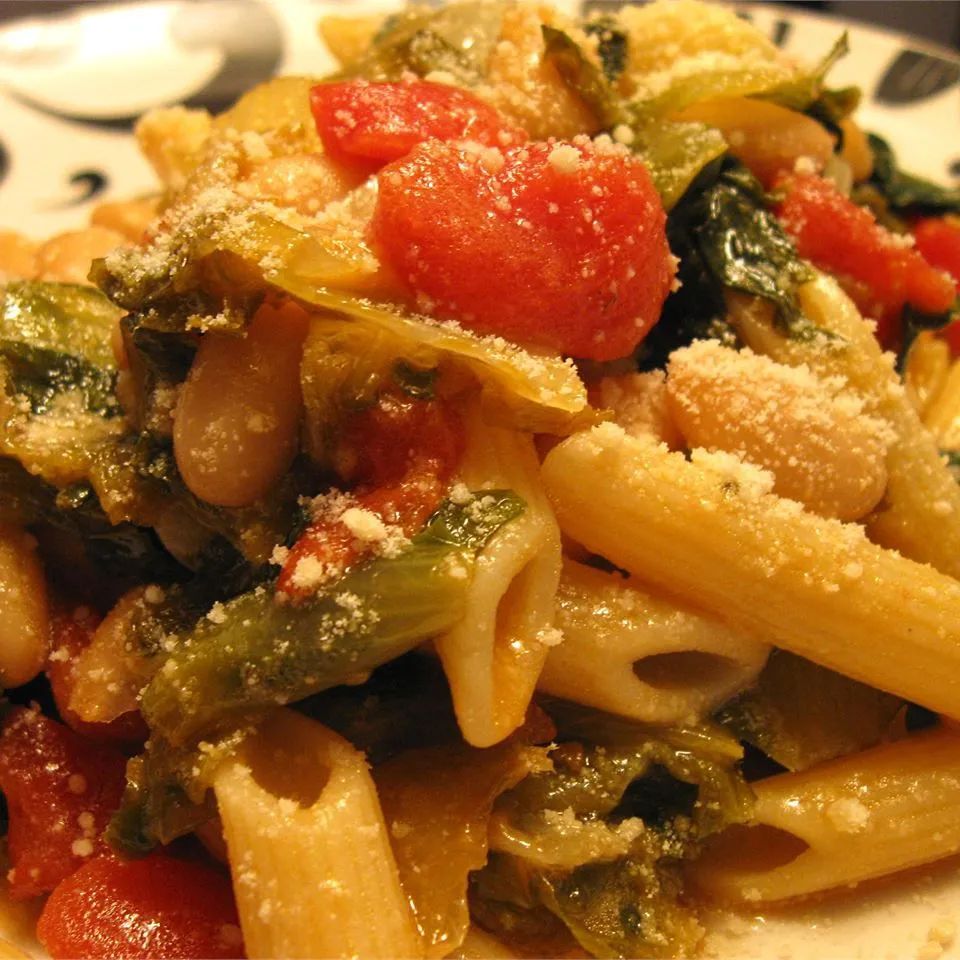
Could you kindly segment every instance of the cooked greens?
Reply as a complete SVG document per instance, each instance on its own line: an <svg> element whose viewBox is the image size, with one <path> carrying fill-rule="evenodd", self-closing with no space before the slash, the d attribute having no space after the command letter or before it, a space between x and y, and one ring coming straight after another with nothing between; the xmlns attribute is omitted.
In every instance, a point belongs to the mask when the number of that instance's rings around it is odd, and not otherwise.
<svg viewBox="0 0 960 960"><path fill-rule="evenodd" d="M693 948L700 936L694 915L680 902L680 862L696 855L701 841L729 824L746 821L751 811L751 794L735 766L742 753L736 742L717 728L662 729L645 726L560 701L548 701L544 706L557 724L559 747L552 752L553 771L532 774L498 800L495 810L523 840L531 855L501 852L475 877L474 894L488 923L507 922L500 933L508 938L520 912L531 923L538 923L537 908L544 909L562 921L581 946L597 957L669 957ZM565 850L582 846L585 831L591 831L594 856L575 855L578 867L560 866ZM604 832L618 842L604 845Z"/></svg>
<svg viewBox="0 0 960 960"><path fill-rule="evenodd" d="M451 627L461 617L476 553L495 532L524 509L523 501L509 491L489 491L469 510L447 503L440 508L422 532L412 539L410 549L397 558L378 558L338 579L331 591L299 604L279 602L270 586L261 586L222 605L176 642L164 666L142 693L142 711L152 731L177 746L271 705L299 700L370 670Z"/></svg>
<svg viewBox="0 0 960 960"><path fill-rule="evenodd" d="M869 134L867 139L873 155L873 171L869 182L880 194L889 208L897 213L940 215L948 213L960 213L960 188L947 188L903 171L899 168L894 151L884 139L875 134Z"/></svg>
<svg viewBox="0 0 960 960"><path fill-rule="evenodd" d="M905 706L902 700L784 651L774 651L755 686L724 707L718 715L719 721L738 737L758 748L788 770L803 770L817 763L874 746L883 738L897 713Z"/></svg>

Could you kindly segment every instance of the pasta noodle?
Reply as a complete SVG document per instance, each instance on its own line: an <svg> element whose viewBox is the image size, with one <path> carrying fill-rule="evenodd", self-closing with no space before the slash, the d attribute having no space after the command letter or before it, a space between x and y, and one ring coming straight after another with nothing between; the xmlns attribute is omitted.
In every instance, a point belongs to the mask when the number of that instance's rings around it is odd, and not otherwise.
<svg viewBox="0 0 960 960"><path fill-rule="evenodd" d="M960 641L955 630L960 610L960 584L945 575L869 543L858 528L804 513L798 504L772 496L770 475L728 459L704 454L692 463L650 442L629 438L617 427L605 425L566 440L551 452L544 464L544 482L564 533L639 577L670 592L683 595L737 627L769 637L773 643L863 681L911 699L956 718L960 712ZM874 641L877 635L887 639L880 650Z"/></svg>
<svg viewBox="0 0 960 960"><path fill-rule="evenodd" d="M423 954L399 880L376 790L362 755L333 732L293 712L280 712L267 722L217 774L214 786L230 858L247 953L250 957L385 956L412 957Z"/></svg>
<svg viewBox="0 0 960 960"><path fill-rule="evenodd" d="M843 886L924 864L960 851L960 824L956 812L960 794L960 741L954 731L935 730L835 760L800 773L781 774L756 783L757 800L753 822L721 834L695 867L696 884L713 897L752 904L783 900Z"/></svg>
<svg viewBox="0 0 960 960"><path fill-rule="evenodd" d="M565 562L558 595L557 624L563 635L562 642L550 650L538 685L546 692L648 723L682 723L703 714L751 684L762 667L769 649L764 643L731 630L728 626L644 591L638 584L569 560Z"/></svg>
<svg viewBox="0 0 960 960"><path fill-rule="evenodd" d="M467 489L508 488L517 492L526 502L526 512L518 521L493 540L482 557L469 588L466 612L460 625L434 641L449 680L461 730L468 743L486 747L503 739L522 723L553 637L554 601L560 570L560 535L541 486L537 458L530 438L516 432L483 424L476 409L467 415L465 453L460 472Z"/></svg>
<svg viewBox="0 0 960 960"><path fill-rule="evenodd" d="M960 547L960 194L902 171L889 144L857 125L855 88L831 89L827 78L847 39L804 66L725 6L675 0L573 16L527 0L462 0L355 17L345 8L318 27L341 69L331 77L271 77L222 112L168 105L139 120L134 135L159 182L150 196L97 204L86 226L39 240L0 230L0 773L8 861L0 904L16 902L52 960L76 958L700 956L709 901L749 911L918 867L960 850ZM21 947L21 911L0 911L0 955Z"/></svg>

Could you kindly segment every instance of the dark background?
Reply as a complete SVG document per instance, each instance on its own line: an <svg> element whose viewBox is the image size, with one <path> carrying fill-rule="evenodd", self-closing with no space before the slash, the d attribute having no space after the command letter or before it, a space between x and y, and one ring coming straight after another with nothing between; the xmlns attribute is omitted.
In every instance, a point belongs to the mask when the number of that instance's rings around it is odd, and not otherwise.
<svg viewBox="0 0 960 960"><path fill-rule="evenodd" d="M784 5L808 9L821 13L832 14L905 32L960 51L960 3L955 0L798 0ZM0 21L17 17L57 11L76 5L78 0L0 0ZM79 0L91 4L99 0ZM344 2L344 13L350 5Z"/></svg>

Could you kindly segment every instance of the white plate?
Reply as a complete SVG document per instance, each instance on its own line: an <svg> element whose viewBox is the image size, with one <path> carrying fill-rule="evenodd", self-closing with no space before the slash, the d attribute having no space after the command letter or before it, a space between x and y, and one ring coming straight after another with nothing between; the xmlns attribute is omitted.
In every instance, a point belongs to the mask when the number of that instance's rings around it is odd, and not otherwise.
<svg viewBox="0 0 960 960"><path fill-rule="evenodd" d="M86 223L92 204L149 191L155 184L130 135L133 119L146 108L181 101L217 109L272 73L323 74L335 66L317 38L315 24L321 14L393 7L391 0L357 3L350 0L149 0L136 4L88 4L71 13L9 23L0 29L0 225L40 237ZM892 140L904 167L942 182L960 179L960 58L924 43L885 31L815 16L795 9L751 5L742 11L793 56L812 61L826 53L842 28L848 29L852 51L831 73L831 85L858 84L863 89L862 124ZM862 889L819 906L732 921L723 917L711 919L707 951L723 957L755 957L800 960L914 958L926 942L928 930L946 920L960 925L960 862L954 859L926 872ZM943 959L960 957L956 945L943 952ZM5 920L0 906L0 928L12 929Z"/></svg>

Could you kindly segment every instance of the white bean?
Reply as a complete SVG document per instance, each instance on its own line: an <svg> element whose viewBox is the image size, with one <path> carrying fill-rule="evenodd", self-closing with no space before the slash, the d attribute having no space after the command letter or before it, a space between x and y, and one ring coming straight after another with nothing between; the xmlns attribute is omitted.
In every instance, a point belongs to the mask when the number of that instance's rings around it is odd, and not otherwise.
<svg viewBox="0 0 960 960"><path fill-rule="evenodd" d="M301 309L292 305L279 308L261 306L243 337L211 332L203 337L188 378L181 391L174 419L174 450L179 470L188 488L203 501L224 506L244 506L260 498L282 476L296 452L302 401L299 377L299 367L308 319Z"/></svg>
<svg viewBox="0 0 960 960"><path fill-rule="evenodd" d="M879 502L887 483L886 451L881 424L863 414L858 399L842 390L843 384L818 380L806 367L787 367L748 350L738 352L713 341L701 341L672 353L668 366L667 397L672 415L690 446L734 453L774 474L776 493L800 502L819 515L851 521L863 516Z"/></svg>
<svg viewBox="0 0 960 960"><path fill-rule="evenodd" d="M32 536L17 527L0 525L0 683L4 687L16 687L31 680L44 666L49 647L49 626L45 579L41 564L36 554L36 543Z"/></svg>
<svg viewBox="0 0 960 960"><path fill-rule="evenodd" d="M668 445L672 450L682 447L680 432L672 419L667 402L665 376L661 370L647 372L604 377L590 389L590 399L594 406L611 410L614 422L621 426L632 436L652 436Z"/></svg>
<svg viewBox="0 0 960 960"><path fill-rule="evenodd" d="M45 242L37 252L37 275L40 280L82 284L88 283L87 279L93 259L104 256L116 247L126 242L124 236L116 231L97 226L93 226L81 230L62 233Z"/></svg>
<svg viewBox="0 0 960 960"><path fill-rule="evenodd" d="M36 274L36 262L37 244L15 231L0 230L0 282L6 282L10 280L31 279Z"/></svg>
<svg viewBox="0 0 960 960"><path fill-rule="evenodd" d="M91 212L90 225L109 229L122 235L131 242L139 242L145 230L157 215L159 201L156 196L132 200L101 203Z"/></svg>
<svg viewBox="0 0 960 960"><path fill-rule="evenodd" d="M128 637L132 623L148 614L150 597L161 592L156 586L134 587L121 597L97 628L90 643L78 656L73 671L73 683L68 708L82 720L89 722L108 722L125 713L138 709L138 694L152 674L151 662L136 650L129 649Z"/></svg>

